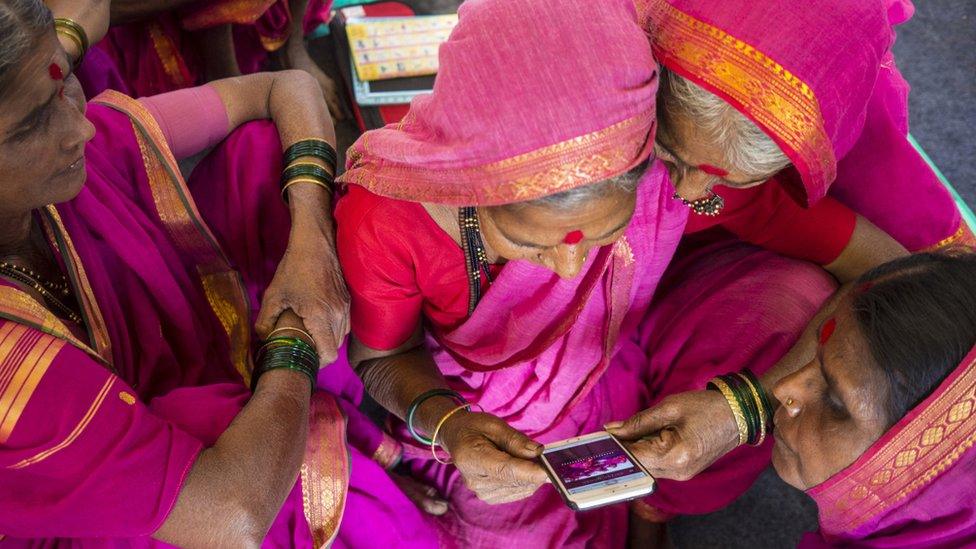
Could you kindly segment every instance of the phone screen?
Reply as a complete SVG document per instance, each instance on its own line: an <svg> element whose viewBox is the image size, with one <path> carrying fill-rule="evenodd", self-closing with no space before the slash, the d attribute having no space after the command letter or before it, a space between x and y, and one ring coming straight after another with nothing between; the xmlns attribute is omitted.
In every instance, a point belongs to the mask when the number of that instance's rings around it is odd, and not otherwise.
<svg viewBox="0 0 976 549"><path fill-rule="evenodd" d="M570 494L574 494L634 480L647 475L634 463L615 439L607 437L602 439L576 442L547 449L544 453L545 457Z"/></svg>

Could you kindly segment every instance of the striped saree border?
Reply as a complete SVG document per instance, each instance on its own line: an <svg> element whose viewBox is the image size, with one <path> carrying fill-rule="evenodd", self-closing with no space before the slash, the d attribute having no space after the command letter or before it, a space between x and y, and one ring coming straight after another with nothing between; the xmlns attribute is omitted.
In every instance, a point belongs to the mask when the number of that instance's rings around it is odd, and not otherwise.
<svg viewBox="0 0 976 549"><path fill-rule="evenodd" d="M810 86L773 59L741 39L690 15L661 0L639 0L639 13L650 19L652 47L656 58L664 66L730 102L777 141L806 179L825 194L828 184L836 178L837 163L832 143L827 133L818 99ZM812 203L823 195L807 197Z"/></svg>
<svg viewBox="0 0 976 549"><path fill-rule="evenodd" d="M25 325L8 322L0 326L0 445L8 440L17 424L29 400L46 372L66 342L47 334L29 328Z"/></svg>
<svg viewBox="0 0 976 549"><path fill-rule="evenodd" d="M310 407L309 429L304 460L300 472L304 514L311 531L315 549L328 547L337 536L344 512L350 472L348 451L345 444L346 436L346 420L333 396L318 390L313 396Z"/></svg>

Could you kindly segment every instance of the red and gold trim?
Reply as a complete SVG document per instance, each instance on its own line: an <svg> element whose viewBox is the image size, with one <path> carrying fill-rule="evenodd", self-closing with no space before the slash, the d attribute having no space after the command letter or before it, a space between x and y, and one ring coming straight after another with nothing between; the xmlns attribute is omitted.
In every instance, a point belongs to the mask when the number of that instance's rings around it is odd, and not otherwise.
<svg viewBox="0 0 976 549"><path fill-rule="evenodd" d="M213 312L223 328L230 343L231 361L246 385L250 383L251 366L249 321L250 317L249 304L240 274L232 268L229 261L198 210L160 128L149 112L137 100L113 91L107 91L97 97L94 101L124 113L130 118L142 156L157 213L175 243L188 257L192 257L197 265L200 282Z"/></svg>
<svg viewBox="0 0 976 549"><path fill-rule="evenodd" d="M337 180L344 184L358 184L376 194L396 199L464 206L489 206L532 200L607 179L622 174L646 159L651 152L654 127L647 124L656 114L652 111L647 111L603 129L512 157L475 166L438 169L429 165L414 165L390 162L371 153L371 134L367 131L348 152L350 169Z"/></svg>
<svg viewBox="0 0 976 549"><path fill-rule="evenodd" d="M335 539L343 516L349 479L349 458L344 442L346 438L346 422L338 405L332 396L322 392L316 392L311 401L309 428L304 461L300 471L304 513L312 533L315 548L328 547Z"/></svg>
<svg viewBox="0 0 976 549"><path fill-rule="evenodd" d="M183 17L181 22L184 29L191 31L204 29L228 23L237 24L251 24L258 20L265 12L279 0L218 0L205 7L195 10Z"/></svg>
<svg viewBox="0 0 976 549"><path fill-rule="evenodd" d="M182 56L170 37L166 35L161 25L151 22L148 26L148 32L155 51L165 74L170 79L170 84L176 88L182 88L192 84L192 78Z"/></svg>
<svg viewBox="0 0 976 549"><path fill-rule="evenodd" d="M650 19L653 49L657 60L670 70L694 82L727 101L758 125L777 142L801 173L807 190L807 201L813 203L820 199L836 176L837 163L832 144L827 132L818 100L810 86L773 59L745 42L660 0L641 0L638 7L643 16Z"/></svg>
<svg viewBox="0 0 976 549"><path fill-rule="evenodd" d="M976 348L959 368L934 393L894 427L854 464L822 485L811 490L810 494L818 502L822 530L830 534L850 532L903 502L914 493L923 488L956 463L959 458L976 443Z"/></svg>
<svg viewBox="0 0 976 549"><path fill-rule="evenodd" d="M5 322L0 327L0 445L8 440L38 384L58 353L64 345L65 341L14 322Z"/></svg>

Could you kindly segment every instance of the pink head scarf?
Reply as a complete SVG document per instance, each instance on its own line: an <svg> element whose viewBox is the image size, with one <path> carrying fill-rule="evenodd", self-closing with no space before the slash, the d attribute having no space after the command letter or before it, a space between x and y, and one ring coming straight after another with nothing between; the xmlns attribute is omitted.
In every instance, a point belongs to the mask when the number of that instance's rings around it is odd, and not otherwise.
<svg viewBox="0 0 976 549"><path fill-rule="evenodd" d="M460 22L440 51L440 67L433 93L416 99L403 122L365 133L348 152L347 171L339 180L345 184L358 184L379 195L405 200L462 205L494 205L535 199L620 175L649 157L654 130L657 70L649 45L640 28L632 2L621 0L594 3L581 0L540 1L536 0L468 0L459 10Z"/></svg>
<svg viewBox="0 0 976 549"><path fill-rule="evenodd" d="M808 492L818 505L821 529L820 536L809 535L801 545L813 547L828 544L856 545L860 547L960 547L972 545L976 536L976 506L972 497L976 489L976 349L974 348L955 371L925 400L911 411L863 454L855 463Z"/></svg>
<svg viewBox="0 0 976 549"><path fill-rule="evenodd" d="M854 146L864 127L867 108L880 70L894 37L888 18L889 6L882 0L845 1L831 0L767 0L759 3L747 0L638 0L641 17L652 36L655 57L667 68L699 85L730 103L772 137L794 164L793 180L799 179L806 203L814 203L824 196L837 174L839 160ZM895 2L890 9L896 15L906 2Z"/></svg>

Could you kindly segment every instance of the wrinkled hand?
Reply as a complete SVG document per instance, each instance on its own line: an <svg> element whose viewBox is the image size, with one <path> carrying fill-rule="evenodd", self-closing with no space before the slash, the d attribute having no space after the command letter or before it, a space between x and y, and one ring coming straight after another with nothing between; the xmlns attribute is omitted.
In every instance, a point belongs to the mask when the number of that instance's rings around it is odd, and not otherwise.
<svg viewBox="0 0 976 549"><path fill-rule="evenodd" d="M506 503L528 498L549 479L542 467L535 460L541 453L543 447L495 416L483 413L463 412L448 419L442 428L440 438L462 476L467 486L483 501L490 504Z"/></svg>
<svg viewBox="0 0 976 549"><path fill-rule="evenodd" d="M668 396L653 408L638 413L626 421L608 424L605 428L612 434L625 441L631 441L627 447L654 477L688 481L738 445L738 429L730 408L722 394L715 391L694 391Z"/></svg>
<svg viewBox="0 0 976 549"><path fill-rule="evenodd" d="M425 512L432 515L439 516L445 514L448 509L448 503L440 496L435 488L424 484L407 475L391 472L390 475L393 481L416 506Z"/></svg>
<svg viewBox="0 0 976 549"><path fill-rule="evenodd" d="M337 357L338 350L349 329L349 294L344 281L333 241L323 233L297 235L293 233L284 256L279 265L272 281L265 293L256 326L259 335L264 338L273 328L279 315L289 308L300 317L306 329L312 337L323 366L333 362Z"/></svg>
<svg viewBox="0 0 976 549"><path fill-rule="evenodd" d="M107 0L45 0L45 3L52 12L54 17L71 19L83 27L92 46L101 40L107 33L109 26L111 1Z"/></svg>

